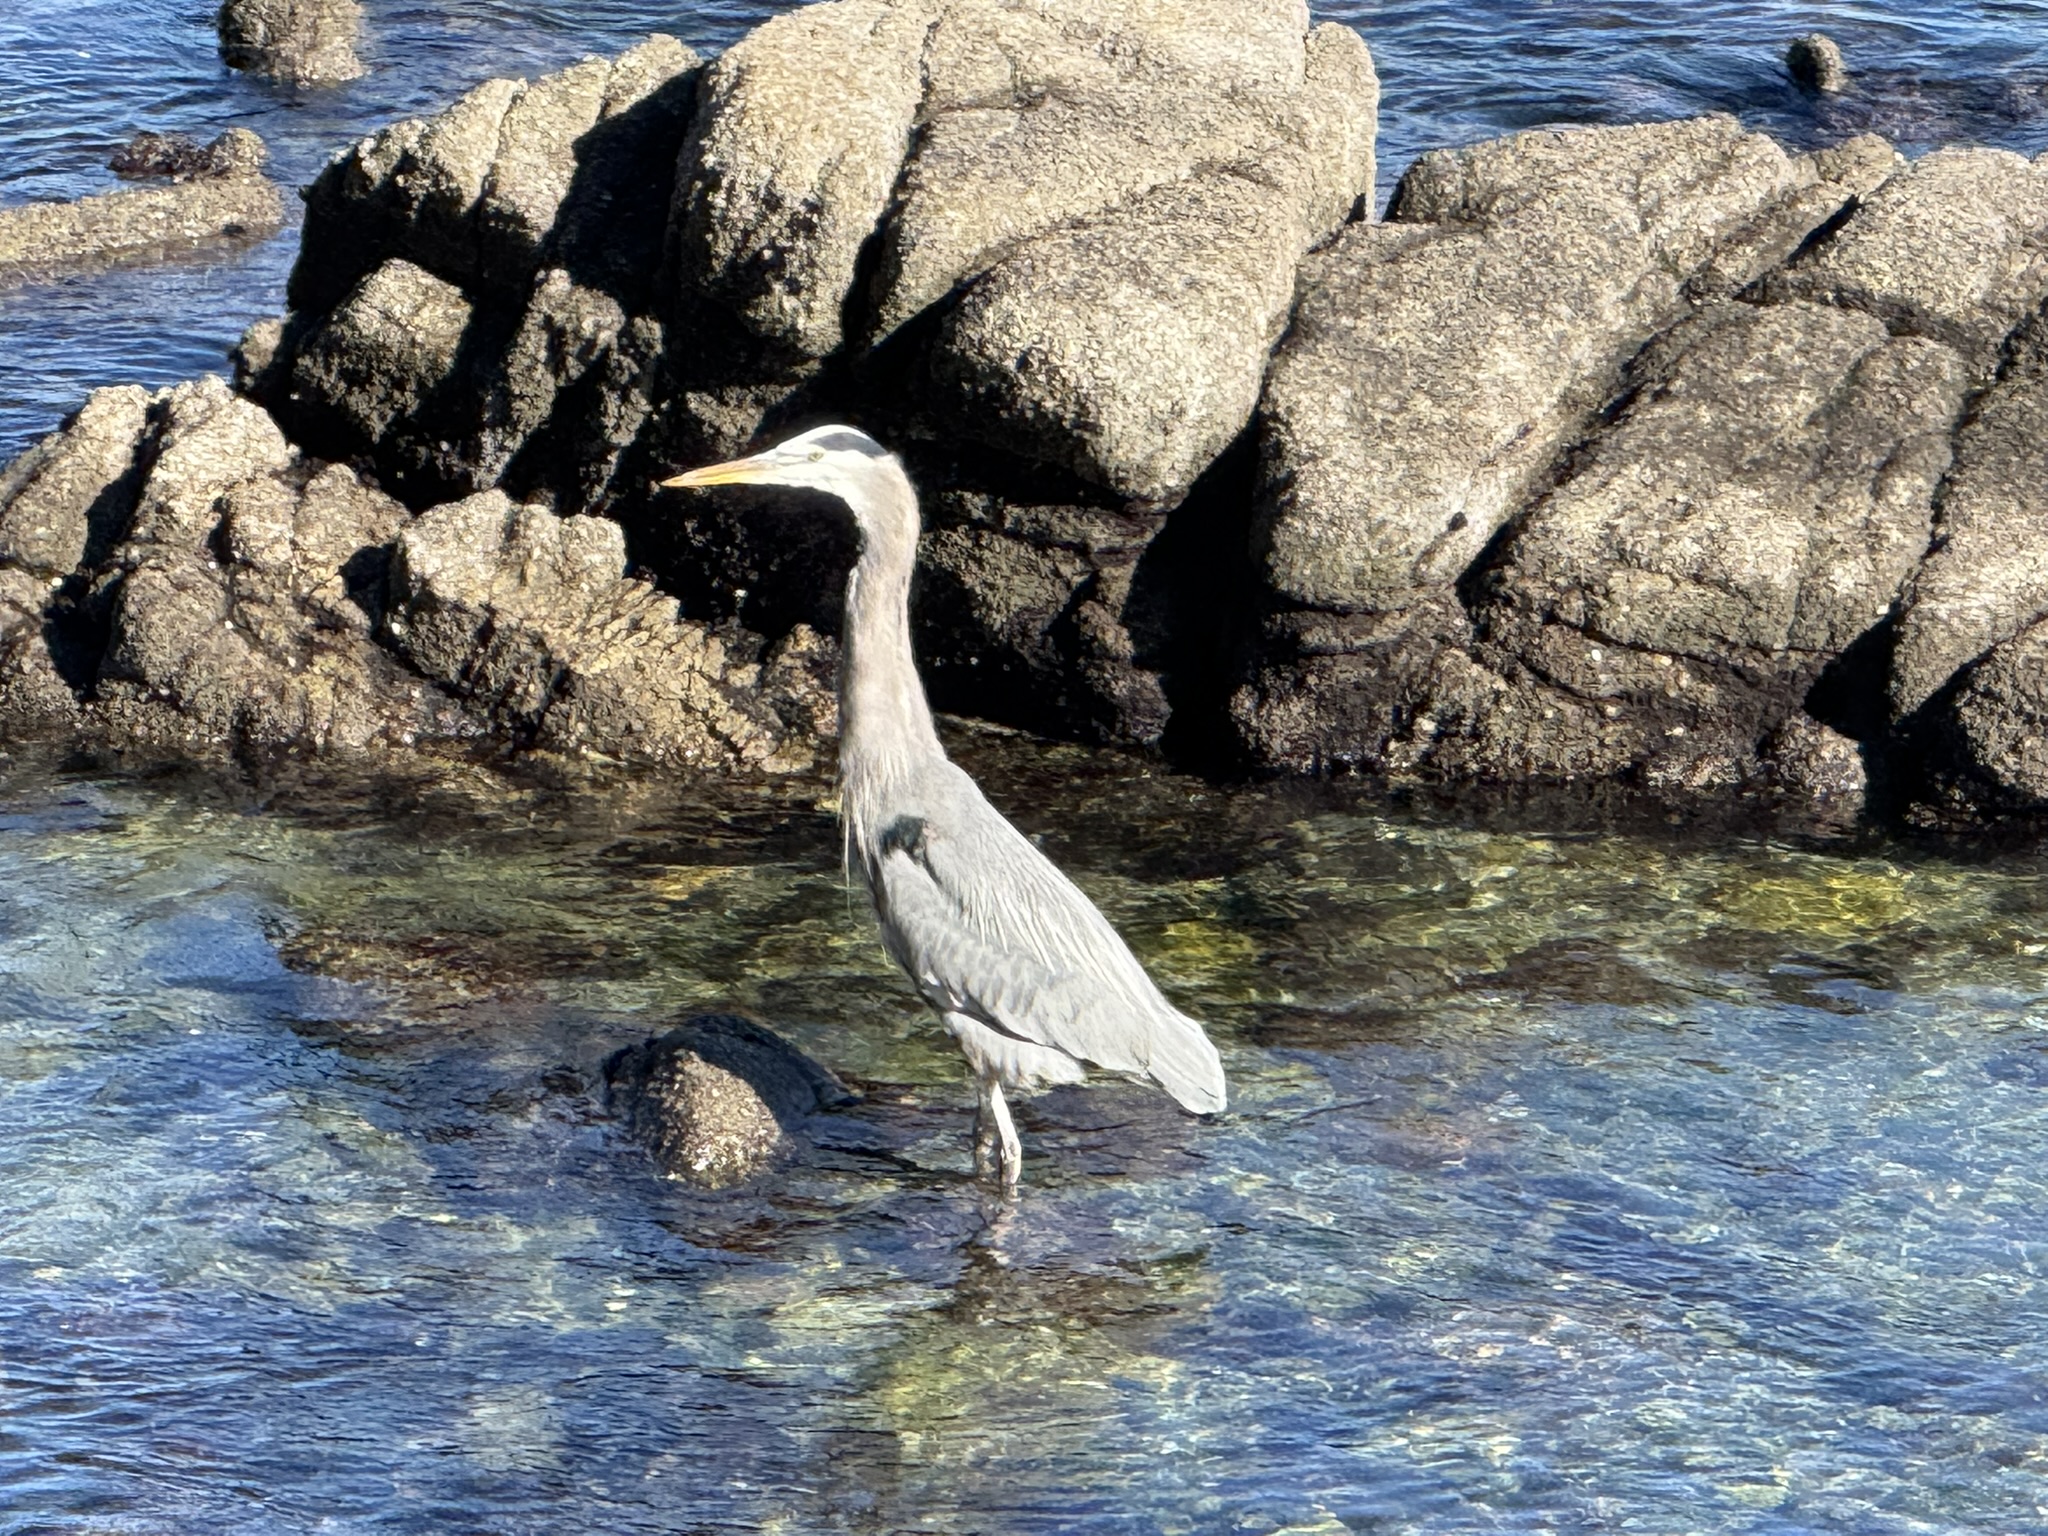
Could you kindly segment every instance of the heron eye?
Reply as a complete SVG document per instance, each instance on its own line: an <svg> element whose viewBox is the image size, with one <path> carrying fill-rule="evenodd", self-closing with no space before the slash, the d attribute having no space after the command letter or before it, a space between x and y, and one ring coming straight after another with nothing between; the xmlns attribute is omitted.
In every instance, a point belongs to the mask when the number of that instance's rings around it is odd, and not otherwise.
<svg viewBox="0 0 2048 1536"><path fill-rule="evenodd" d="M823 449L812 449L809 454L809 459L814 462L822 460L825 455Z"/></svg>

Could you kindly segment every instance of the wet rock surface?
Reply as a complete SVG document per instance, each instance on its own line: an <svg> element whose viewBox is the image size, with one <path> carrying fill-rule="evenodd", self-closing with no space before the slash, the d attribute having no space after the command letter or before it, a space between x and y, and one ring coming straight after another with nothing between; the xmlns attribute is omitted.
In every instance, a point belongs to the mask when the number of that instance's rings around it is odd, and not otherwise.
<svg viewBox="0 0 2048 1536"><path fill-rule="evenodd" d="M355 51L363 12L357 0L223 0L216 21L221 59L231 67L301 85L334 84L360 77L365 71Z"/></svg>
<svg viewBox="0 0 2048 1536"><path fill-rule="evenodd" d="M252 174L259 171L267 155L261 138L247 129L236 128L227 130L203 147L187 135L140 131L109 159L109 167L126 178L161 178L175 181Z"/></svg>
<svg viewBox="0 0 2048 1536"><path fill-rule="evenodd" d="M705 1013L663 1035L617 1051L604 1065L607 1104L631 1137L644 1145L667 1176L715 1188L739 1182L773 1165L806 1141L806 1123L816 1114L852 1103L854 1098L836 1076L768 1028L741 1015Z"/></svg>
<svg viewBox="0 0 2048 1536"><path fill-rule="evenodd" d="M1529 133L1420 158L1381 221L1370 218L1378 81L1362 38L1282 0L1217 0L1164 16L1140 4L1016 10L984 0L834 0L777 16L709 65L666 36L533 80L487 80L434 117L396 123L341 153L307 191L307 231L283 315L244 338L211 501L157 540L149 488L201 397L105 398L0 481L26 511L1 518L12 708L21 718L153 711L209 739L393 742L448 735L673 766L776 769L821 761L848 528L829 508L789 497L657 493L662 475L818 420L852 419L900 449L926 503L913 632L938 706L1085 741L1147 744L1205 766L1498 782L1616 780L1678 797L1765 795L1949 807L2019 803L2000 777L2033 707L1994 661L2048 615L2048 576L2035 569L2040 312L2048 293L2048 168L2004 150L1943 149L1910 164L1871 134L1798 156L1727 118ZM256 664L225 645L263 565L231 554L262 497L341 569L355 619L290 582L261 601L323 639L320 701L305 697L308 648L257 638L279 671L241 691L199 680ZM328 506L344 475L378 517Z"/></svg>
<svg viewBox="0 0 2048 1536"><path fill-rule="evenodd" d="M2019 815L2036 819L2048 810L2048 626L2034 624L1972 662L1947 689L1922 722L1913 742L1930 764L1933 791L1915 809L1936 822L1966 822Z"/></svg>
<svg viewBox="0 0 2048 1536"><path fill-rule="evenodd" d="M0 284L44 278L74 267L162 259L205 246L253 241L277 231L285 214L279 189L261 174L266 151L258 135L234 127L202 149L187 140L179 144L155 135L141 135L114 158L114 168L129 176L165 177L165 184L127 187L66 202L33 202L0 209Z"/></svg>
<svg viewBox="0 0 2048 1536"><path fill-rule="evenodd" d="M1841 46L1825 34L1813 33L1796 38L1786 49L1786 65L1794 80L1807 90L1830 94L1844 91L1850 85L1850 75Z"/></svg>

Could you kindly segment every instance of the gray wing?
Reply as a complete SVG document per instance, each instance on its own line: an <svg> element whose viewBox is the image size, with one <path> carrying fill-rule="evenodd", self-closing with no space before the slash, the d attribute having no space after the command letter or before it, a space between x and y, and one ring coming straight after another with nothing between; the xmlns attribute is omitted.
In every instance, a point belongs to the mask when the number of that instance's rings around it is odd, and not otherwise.
<svg viewBox="0 0 2048 1536"><path fill-rule="evenodd" d="M936 766L891 822L875 830L865 856L886 946L936 1006L962 1011L1007 1034L1057 1049L1106 1070L1152 1077L1191 1111L1210 1112L1224 1107L1225 1083L1218 1055L1199 1025L1170 1006L1101 913L1043 854L988 804L966 773L949 763Z"/></svg>

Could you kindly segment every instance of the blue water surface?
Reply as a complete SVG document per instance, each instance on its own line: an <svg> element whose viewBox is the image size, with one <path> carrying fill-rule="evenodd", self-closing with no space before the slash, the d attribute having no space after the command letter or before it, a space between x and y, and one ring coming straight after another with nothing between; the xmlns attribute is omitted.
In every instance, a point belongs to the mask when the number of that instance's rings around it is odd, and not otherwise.
<svg viewBox="0 0 2048 1536"><path fill-rule="evenodd" d="M1122 1084L1056 1091L1025 1104L1026 1193L1006 1211L968 1176L969 1097L957 1057L902 984L837 878L838 838L819 786L547 790L483 778L423 795L375 785L248 789L98 775L24 757L0 769L0 1532L26 1533L1061 1532L2028 1532L2048 1529L2048 860L1571 823L1536 831L1372 803L1338 785L1214 789L1105 754L967 738L964 760L1109 912L1174 998L1210 1024L1233 1084L1230 1114L1202 1123ZM602 1058L693 1007L750 1007L846 1076L864 1100L820 1125L816 1150L754 1186L708 1194L664 1181L604 1115Z"/></svg>

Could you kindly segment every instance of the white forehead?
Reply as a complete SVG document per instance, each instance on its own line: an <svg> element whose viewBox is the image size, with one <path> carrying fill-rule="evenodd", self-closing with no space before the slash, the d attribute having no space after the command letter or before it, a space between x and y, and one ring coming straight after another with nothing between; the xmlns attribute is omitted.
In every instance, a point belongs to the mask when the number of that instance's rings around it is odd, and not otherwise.
<svg viewBox="0 0 2048 1536"><path fill-rule="evenodd" d="M888 451L867 434L853 427L835 424L817 427L781 443L768 451L773 454L803 455L815 450L836 453L850 453L861 457L878 459L888 457Z"/></svg>

